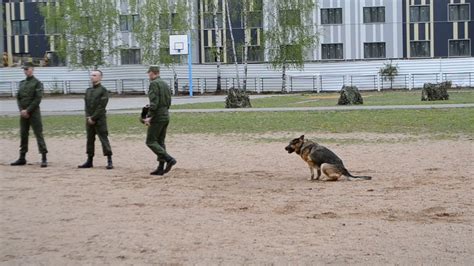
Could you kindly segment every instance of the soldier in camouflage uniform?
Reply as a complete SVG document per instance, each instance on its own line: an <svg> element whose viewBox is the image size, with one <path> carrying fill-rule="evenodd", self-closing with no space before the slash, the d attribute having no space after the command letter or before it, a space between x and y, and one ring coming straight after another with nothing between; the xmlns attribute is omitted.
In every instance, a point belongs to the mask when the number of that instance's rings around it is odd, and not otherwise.
<svg viewBox="0 0 474 266"><path fill-rule="evenodd" d="M146 119L144 119L144 123L148 126L146 142L147 146L156 154L159 164L156 170L150 173L152 175L163 175L169 172L177 162L174 158L169 155L166 150L165 141L169 120L169 112L168 110L171 104L171 93L168 84L159 78L159 67L155 66L151 66L148 71L150 82L149 90L148 94L150 103L149 104L149 111Z"/></svg>
<svg viewBox="0 0 474 266"><path fill-rule="evenodd" d="M93 168L93 159L95 151L95 140L97 134L101 142L104 156L107 156L107 164L106 169L113 169L112 156L112 152L108 137L108 131L106 117L106 108L109 98L107 89L101 85L101 82L103 74L100 70L95 70L91 72L91 79L93 86L86 90L85 99L86 126L87 140L87 147L86 152L88 156L87 161L77 168Z"/></svg>
<svg viewBox="0 0 474 266"><path fill-rule="evenodd" d="M13 166L20 166L26 164L26 154L28 151L28 144L29 130L31 126L37 140L39 151L42 155L41 167L47 167L47 158L46 154L48 153L43 134L43 129L40 110L40 105L43 94L43 84L33 76L34 68L32 63L26 63L23 67L26 79L21 81L17 95L17 101L20 112L20 132L21 136L20 153L19 159L10 164Z"/></svg>

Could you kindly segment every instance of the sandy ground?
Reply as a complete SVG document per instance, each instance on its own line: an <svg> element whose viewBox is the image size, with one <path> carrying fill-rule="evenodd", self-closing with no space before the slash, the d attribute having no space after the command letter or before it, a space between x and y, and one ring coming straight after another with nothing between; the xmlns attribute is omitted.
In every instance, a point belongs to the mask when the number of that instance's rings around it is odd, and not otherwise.
<svg viewBox="0 0 474 266"><path fill-rule="evenodd" d="M340 155L353 173L373 176L373 181L308 182L309 171L301 159L284 151L285 141L255 141L259 136L217 136L189 135L171 136L168 149L179 160L176 169L164 179L147 175L155 166L154 157L139 138L112 138L116 169L105 171L105 159L101 156L96 157L95 168L84 170L75 168L85 159L83 139L46 139L50 152L50 167L41 170L34 140L30 140L29 166L12 168L7 164L16 158L18 140L2 139L0 163L0 263L6 265L33 264L56 265L112 264L117 265L169 263L188 264L260 264L265 263L288 264L411 264L472 265L474 261L473 227L474 215L473 195L474 149L472 140L396 141L396 137L357 134L363 138L373 139L375 143L357 144L340 144L330 143L326 145ZM343 139L349 135L329 135Z"/></svg>

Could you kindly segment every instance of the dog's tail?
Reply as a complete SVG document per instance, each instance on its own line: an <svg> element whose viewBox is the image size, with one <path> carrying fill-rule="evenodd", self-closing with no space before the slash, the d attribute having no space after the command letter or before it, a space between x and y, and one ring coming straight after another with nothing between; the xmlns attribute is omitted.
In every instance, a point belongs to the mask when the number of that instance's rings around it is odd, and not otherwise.
<svg viewBox="0 0 474 266"><path fill-rule="evenodd" d="M344 175L354 178L366 180L370 180L373 178L370 176L355 176L351 174L348 170L344 168L344 173L345 171Z"/></svg>

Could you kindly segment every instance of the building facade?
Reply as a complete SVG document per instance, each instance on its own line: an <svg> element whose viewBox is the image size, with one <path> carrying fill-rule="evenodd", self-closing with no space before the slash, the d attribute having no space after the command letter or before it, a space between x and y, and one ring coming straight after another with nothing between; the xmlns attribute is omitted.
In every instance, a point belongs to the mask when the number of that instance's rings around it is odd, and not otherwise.
<svg viewBox="0 0 474 266"><path fill-rule="evenodd" d="M226 6L224 0L218 0L217 19L219 29L221 52L222 56L221 61L224 63L233 63L234 61L232 50L232 32L235 43L237 60L241 62L244 54L243 50L246 34L249 42L248 57L248 62L264 62L264 54L262 34L263 34L263 0L257 0L249 1L248 12L248 20L244 23L243 12L243 1L237 0L227 0L229 3L229 10L232 6L230 14L227 14ZM216 62L216 52L218 44L216 37L216 33L213 13L212 9L214 0L198 0L199 33L199 55L201 63L212 63ZM229 27L228 18L232 21Z"/></svg>
<svg viewBox="0 0 474 266"><path fill-rule="evenodd" d="M385 0L344 0L340 1L326 0L320 0L314 15L320 34L320 43L314 52L314 60L344 60L367 59L394 58L399 58L403 57L402 34L402 5L401 1Z"/></svg>
<svg viewBox="0 0 474 266"><path fill-rule="evenodd" d="M320 0L311 15L313 29L319 36L319 42L313 50L308 52L306 57L307 61L344 60L367 60L395 58L474 57L474 43L472 39L474 28L472 16L474 12L474 0ZM227 14L224 0L218 0L217 21L220 31L220 49L216 37L212 6L214 0L190 0L191 6L190 15L193 52L193 63L215 64L217 48L221 50L221 62L231 64L234 60L232 50L230 28L227 20L230 16L233 36L236 44L237 60L242 62L245 34L250 39L248 62L266 62L266 58L263 38L266 22L265 6L272 4L274 0L253 0L249 7L249 20L245 24L242 17L242 0L228 0L231 11ZM10 66L26 60L53 65L60 64L59 60L54 59L54 34L46 34L43 19L39 7L49 1L33 0L2 0L2 19L0 51L8 53ZM140 17L131 13L126 1L120 0L116 3L121 15L117 18L119 27L116 46L127 47L120 54L110 59L111 65L132 64L141 64L141 49L131 30L131 25Z"/></svg>
<svg viewBox="0 0 474 266"><path fill-rule="evenodd" d="M434 57L452 57L473 56L474 44L471 39L474 33L474 26L472 18L474 11L474 1L470 0L403 0L403 20L404 24L403 35L403 55L405 58Z"/></svg>
<svg viewBox="0 0 474 266"><path fill-rule="evenodd" d="M2 21L4 25L2 28L3 33L2 40L3 52L7 52L9 59L9 65L12 65L17 62L33 59L40 60L44 59L49 49L49 42L44 30L44 19L40 13L40 5L45 4L40 1L23 1L3 0L2 7L3 5Z"/></svg>

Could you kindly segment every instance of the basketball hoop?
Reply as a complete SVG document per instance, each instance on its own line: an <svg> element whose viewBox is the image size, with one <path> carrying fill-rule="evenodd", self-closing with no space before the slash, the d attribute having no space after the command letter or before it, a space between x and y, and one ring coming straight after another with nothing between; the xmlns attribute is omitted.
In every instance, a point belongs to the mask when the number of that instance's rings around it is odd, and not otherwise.
<svg viewBox="0 0 474 266"><path fill-rule="evenodd" d="M188 36L186 35L171 35L170 38L169 43L170 51L170 55L187 55L189 51L188 50Z"/></svg>
<svg viewBox="0 0 474 266"><path fill-rule="evenodd" d="M184 48L184 43L180 42L175 42L174 44L174 48L180 55L181 53L181 52Z"/></svg>

